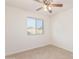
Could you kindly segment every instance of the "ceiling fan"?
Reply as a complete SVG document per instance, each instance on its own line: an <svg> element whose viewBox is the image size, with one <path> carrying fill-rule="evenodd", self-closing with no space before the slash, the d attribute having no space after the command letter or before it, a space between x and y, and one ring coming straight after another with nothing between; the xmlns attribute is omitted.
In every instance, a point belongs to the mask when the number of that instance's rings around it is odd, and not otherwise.
<svg viewBox="0 0 79 59"><path fill-rule="evenodd" d="M43 6L35 10L38 11L40 11L38 10L45 9L43 10L50 12L48 13L52 13L52 7L63 7L63 4L54 4L52 0L45 0L39 1L41 0L35 0L36 2L44 4L43 5Z"/></svg>

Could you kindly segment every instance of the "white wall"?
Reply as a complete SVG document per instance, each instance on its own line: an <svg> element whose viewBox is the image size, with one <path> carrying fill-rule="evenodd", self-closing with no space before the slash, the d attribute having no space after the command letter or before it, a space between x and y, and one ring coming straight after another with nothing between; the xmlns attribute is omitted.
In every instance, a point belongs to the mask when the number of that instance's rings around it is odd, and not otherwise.
<svg viewBox="0 0 79 59"><path fill-rule="evenodd" d="M73 49L73 14L71 13L73 13L72 9L65 11L61 13L55 15L51 18L52 32L52 39L51 43L54 45L59 46L57 47L63 48L67 50L72 51Z"/></svg>
<svg viewBox="0 0 79 59"><path fill-rule="evenodd" d="M14 7L10 6L6 6L6 18L5 22L6 20L6 26L5 24L6 28L6 55L12 54L18 52L31 49L43 46L50 44L55 45L62 48L66 49L70 51L72 51L73 47L72 48L73 44L73 39L72 34L73 36L72 29L72 24L73 26L72 21L73 21L72 18L72 9L71 9L67 11L65 11L61 13L54 15L50 18L48 16L35 13L36 12L31 12L27 11ZM26 23L25 25L26 19L29 15L30 16L40 18L44 20L44 34L40 35L31 36L27 35L26 28Z"/></svg>
<svg viewBox="0 0 79 59"><path fill-rule="evenodd" d="M45 15L37 14L32 12L21 10L23 9L16 8L11 6L10 8L10 6L6 6L6 26L5 24L6 28L6 55L18 52L31 49L34 48L35 48L47 45L48 44L49 44L50 39L49 41L50 37L50 28L49 24L50 24L48 17L49 16L43 16ZM30 16L40 18L44 20L44 34L40 35L27 35L26 28L26 23L25 25L26 19L29 15Z"/></svg>

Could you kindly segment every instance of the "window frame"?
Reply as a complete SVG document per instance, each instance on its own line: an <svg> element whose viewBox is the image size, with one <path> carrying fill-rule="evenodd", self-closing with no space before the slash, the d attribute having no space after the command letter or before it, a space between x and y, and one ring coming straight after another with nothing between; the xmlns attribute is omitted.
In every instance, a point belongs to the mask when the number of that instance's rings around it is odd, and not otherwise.
<svg viewBox="0 0 79 59"><path fill-rule="evenodd" d="M27 32L28 35L40 35L44 33L44 23L43 19L38 18L34 17L28 17L27 16L26 25L27 23L28 18L33 18L31 19L35 20L35 34L30 33L30 34L28 34L28 31ZM39 19L42 23L41 24L41 33L38 33L37 30L38 30L37 26L37 22ZM25 26L29 27L27 25ZM28 29L28 28L27 27L27 29Z"/></svg>

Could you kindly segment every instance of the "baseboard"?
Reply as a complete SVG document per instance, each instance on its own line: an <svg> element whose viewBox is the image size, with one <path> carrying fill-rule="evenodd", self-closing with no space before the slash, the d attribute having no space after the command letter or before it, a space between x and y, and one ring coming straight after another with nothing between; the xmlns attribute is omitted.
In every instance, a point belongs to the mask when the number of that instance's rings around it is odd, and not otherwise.
<svg viewBox="0 0 79 59"><path fill-rule="evenodd" d="M46 46L50 45L49 44L46 44L42 45L38 45L40 46L30 48L17 51L9 53L8 53L4 56L9 56L20 53L22 52L31 50L39 48Z"/></svg>
<svg viewBox="0 0 79 59"><path fill-rule="evenodd" d="M56 47L57 47L61 49L63 49L69 52L73 53L73 51L69 49L65 48L62 47L54 44L49 44Z"/></svg>
<svg viewBox="0 0 79 59"><path fill-rule="evenodd" d="M40 45L37 47L36 47L25 49L18 51L13 52L6 54L6 56L10 56L16 54L27 51L39 48L44 47L49 45L54 46L58 48L63 49L69 52L73 52L72 53L74 52L67 49L63 48L53 44L43 44L45 45Z"/></svg>

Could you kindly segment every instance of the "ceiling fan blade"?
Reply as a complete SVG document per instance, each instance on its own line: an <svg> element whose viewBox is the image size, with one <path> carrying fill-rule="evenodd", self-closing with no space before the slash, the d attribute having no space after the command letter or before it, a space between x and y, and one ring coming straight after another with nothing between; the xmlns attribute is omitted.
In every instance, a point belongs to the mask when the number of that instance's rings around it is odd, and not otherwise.
<svg viewBox="0 0 79 59"><path fill-rule="evenodd" d="M50 4L54 7L63 7L63 4Z"/></svg>
<svg viewBox="0 0 79 59"><path fill-rule="evenodd" d="M40 0L34 0L37 2L42 3Z"/></svg>
<svg viewBox="0 0 79 59"><path fill-rule="evenodd" d="M37 9L35 10L38 11L42 9L44 7L41 7Z"/></svg>

